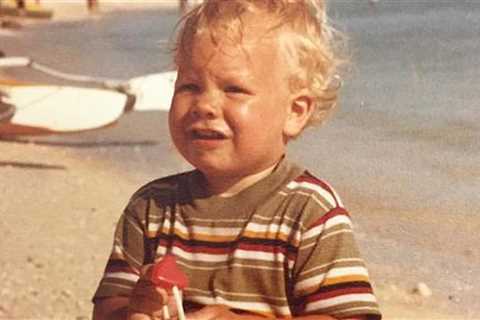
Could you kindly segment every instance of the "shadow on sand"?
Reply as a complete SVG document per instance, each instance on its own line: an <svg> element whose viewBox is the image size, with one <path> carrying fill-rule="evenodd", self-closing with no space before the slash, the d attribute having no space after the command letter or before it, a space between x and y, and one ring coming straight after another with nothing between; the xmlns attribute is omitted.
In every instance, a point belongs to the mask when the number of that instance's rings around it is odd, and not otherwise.
<svg viewBox="0 0 480 320"><path fill-rule="evenodd" d="M32 162L10 161L0 161L0 167L8 167L24 169L48 170L67 170L67 167L60 165L55 165L39 163Z"/></svg>

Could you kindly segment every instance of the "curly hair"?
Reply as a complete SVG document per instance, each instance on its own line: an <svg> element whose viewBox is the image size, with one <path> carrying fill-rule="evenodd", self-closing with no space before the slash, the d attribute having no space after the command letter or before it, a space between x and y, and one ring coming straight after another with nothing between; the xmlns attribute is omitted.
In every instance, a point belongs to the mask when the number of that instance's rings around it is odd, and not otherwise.
<svg viewBox="0 0 480 320"><path fill-rule="evenodd" d="M334 29L327 18L325 0L206 0L182 17L174 51L174 60L178 67L181 57L192 51L194 36L208 32L214 45L230 39L234 43L240 43L245 29L243 18L247 15L258 14L260 18L268 17L267 21L273 21L269 27L268 31L277 31L278 42L281 49L287 56L287 60L291 70L289 84L291 91L307 88L314 99L314 111L306 126L321 123L334 108L337 102L337 95L341 83L338 74L339 66L347 60L342 57L344 37Z"/></svg>

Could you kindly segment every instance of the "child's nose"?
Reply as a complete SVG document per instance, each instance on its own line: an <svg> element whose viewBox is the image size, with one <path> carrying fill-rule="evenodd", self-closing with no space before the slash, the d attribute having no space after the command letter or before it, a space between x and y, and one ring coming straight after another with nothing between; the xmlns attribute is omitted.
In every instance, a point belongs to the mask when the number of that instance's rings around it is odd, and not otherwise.
<svg viewBox="0 0 480 320"><path fill-rule="evenodd" d="M218 116L220 109L220 100L217 94L213 92L205 91L198 95L194 102L191 110L192 114L196 117L202 118L206 117L207 118L214 118Z"/></svg>

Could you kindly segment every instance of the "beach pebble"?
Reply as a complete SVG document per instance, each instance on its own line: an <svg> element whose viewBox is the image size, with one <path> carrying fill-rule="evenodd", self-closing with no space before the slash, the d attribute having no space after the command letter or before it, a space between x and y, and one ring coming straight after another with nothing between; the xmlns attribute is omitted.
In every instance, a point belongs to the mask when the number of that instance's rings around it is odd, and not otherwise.
<svg viewBox="0 0 480 320"><path fill-rule="evenodd" d="M63 297L67 298L71 298L73 295L71 291L67 289L63 289L60 293Z"/></svg>
<svg viewBox="0 0 480 320"><path fill-rule="evenodd" d="M427 298L432 296L432 290L423 282L419 282L416 286L413 292L423 297Z"/></svg>

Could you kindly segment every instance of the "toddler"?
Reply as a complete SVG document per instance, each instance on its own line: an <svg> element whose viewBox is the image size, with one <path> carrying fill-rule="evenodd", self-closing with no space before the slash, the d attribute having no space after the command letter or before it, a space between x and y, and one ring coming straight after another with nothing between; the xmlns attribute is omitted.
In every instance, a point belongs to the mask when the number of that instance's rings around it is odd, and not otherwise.
<svg viewBox="0 0 480 320"><path fill-rule="evenodd" d="M267 318L310 319L380 319L380 314L364 263L355 244L350 217L333 188L308 171L288 160L287 145L308 126L322 121L335 105L338 88L336 74L339 62L333 30L327 22L323 0L206 0L183 18L174 57L178 73L169 116L169 126L172 139L179 152L193 166L194 170L159 179L145 185L133 195L118 223L113 249L103 277L93 299L95 319L163 319L162 306L169 304L171 317L176 318L174 300L150 282L151 265L168 253L175 255L181 269L189 277L189 286L182 292L188 320L250 320Z"/></svg>

